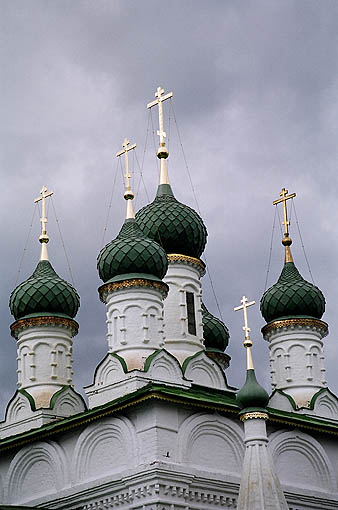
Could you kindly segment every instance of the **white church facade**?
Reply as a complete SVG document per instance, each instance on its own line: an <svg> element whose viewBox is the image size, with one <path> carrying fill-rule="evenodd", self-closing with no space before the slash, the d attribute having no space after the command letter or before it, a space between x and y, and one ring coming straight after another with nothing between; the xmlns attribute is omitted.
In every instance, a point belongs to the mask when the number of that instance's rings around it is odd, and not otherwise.
<svg viewBox="0 0 338 510"><path fill-rule="evenodd" d="M160 179L155 199L134 215L127 153L135 147L126 140L120 155L125 156L126 202L126 219L117 237L100 250L97 266L102 283L98 295L106 307L107 337L107 354L97 367L86 389L87 403L73 387L72 342L79 328L75 318L80 303L77 291L54 271L47 252L46 201L51 193L43 186L41 193L42 211L41 256L33 275L17 286L10 296L10 308L15 320L10 331L17 343L18 379L17 390L8 404L4 421L0 425L0 508L80 509L85 510L202 510L213 509L264 510L338 510L338 398L326 386L323 341L329 328L322 319L326 301L320 289L302 278L292 258L287 209L288 191L283 189L279 201L283 205L285 262L279 280L263 294L260 307L266 323L262 332L269 348L273 391L270 397L255 379L247 308L252 304L244 296L238 309L244 313L245 350L247 362L246 383L239 392L227 379L229 332L223 322L212 315L203 304L201 279L206 268L201 258L207 239L206 227L197 212L175 199L165 163L169 153L165 143L162 102L172 96L158 87L155 100L148 107L158 106L160 143L157 155L160 160Z"/></svg>

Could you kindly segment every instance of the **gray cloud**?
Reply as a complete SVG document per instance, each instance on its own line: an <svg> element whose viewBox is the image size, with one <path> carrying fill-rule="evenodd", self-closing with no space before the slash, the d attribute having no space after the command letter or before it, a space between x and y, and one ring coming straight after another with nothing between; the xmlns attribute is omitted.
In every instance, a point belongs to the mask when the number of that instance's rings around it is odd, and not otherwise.
<svg viewBox="0 0 338 510"><path fill-rule="evenodd" d="M151 0L140 2L7 0L1 1L1 155L2 248L0 262L2 280L0 306L2 348L0 377L2 410L16 388L16 346L7 329L12 320L8 308L8 297L14 285L33 211L33 201L44 183L55 190L55 205L82 305L78 317L80 332L74 343L76 388L91 383L95 366L106 351L104 305L98 301L97 287L100 283L96 270L96 257L99 251L116 169L115 154L125 136L138 143L137 158L142 162L148 119L146 107L158 85L174 91L174 106L198 202L209 233L206 256L222 313L232 335L228 351L233 357L227 380L237 386L244 380L244 351L242 347L241 316L232 312L243 293L258 301L264 290L274 210L271 205L283 185L298 193L296 204L302 235L315 280L327 298L326 320L332 333L325 341L327 374L331 390L338 392L335 362L337 347L334 338L338 326L336 316L337 192L337 71L338 7L336 1L317 2L282 0L274 1L171 1L167 7ZM196 208L171 111L166 103L166 129L170 128L170 176L177 198ZM269 386L268 346L261 338L262 319L257 307L249 312L260 379ZM48 229L51 237L49 248L51 261L59 274L70 280L56 223L50 209ZM121 177L118 173L105 242L117 234L124 217ZM23 280L33 272L39 256L39 222L36 216L20 276ZM156 190L157 166L150 127L143 171L148 194L152 198ZM269 284L275 283L282 266L283 256L278 226L274 238ZM309 277L295 221L291 222L295 261L305 279ZM203 280L205 301L211 312L218 314L207 276ZM141 185L136 207L146 204L146 193ZM134 161L136 182L139 177L138 165Z"/></svg>

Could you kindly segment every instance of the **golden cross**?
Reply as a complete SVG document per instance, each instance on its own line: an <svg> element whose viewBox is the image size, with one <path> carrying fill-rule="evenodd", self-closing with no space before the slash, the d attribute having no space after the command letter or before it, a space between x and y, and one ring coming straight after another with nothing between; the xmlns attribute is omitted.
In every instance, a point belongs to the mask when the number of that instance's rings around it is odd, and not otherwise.
<svg viewBox="0 0 338 510"><path fill-rule="evenodd" d="M248 326L247 308L257 303L254 301L248 302L247 296L243 296L241 300L242 305L239 306L234 308L234 311L238 311L242 309L243 309L244 319L244 325L242 329L244 330L245 334L245 339L246 341L250 341L250 336L249 334L251 330Z"/></svg>
<svg viewBox="0 0 338 510"><path fill-rule="evenodd" d="M246 348L247 356L247 370L254 369L251 351L252 342L250 338L250 333L251 329L248 326L247 308L257 303L254 301L248 302L248 298L244 295L241 300L242 305L234 308L234 311L237 311L243 309L244 319L244 324L243 329L245 333L245 337L244 346Z"/></svg>
<svg viewBox="0 0 338 510"><path fill-rule="evenodd" d="M130 183L130 178L131 176L129 172L129 164L128 151L135 149L137 145L136 144L130 145L129 146L130 142L127 138L125 138L123 144L122 143L123 150L116 153L116 157L123 155L121 154L125 154L125 178L126 190L129 191L131 190Z"/></svg>
<svg viewBox="0 0 338 510"><path fill-rule="evenodd" d="M160 138L160 145L163 146L165 145L165 140L166 134L164 130L163 113L163 108L162 103L173 96L173 92L170 92L164 95L164 90L162 87L158 87L156 92L155 93L155 97L157 97L157 99L147 104L147 108L149 109L158 104L159 110L159 129L157 132Z"/></svg>
<svg viewBox="0 0 338 510"><path fill-rule="evenodd" d="M288 221L287 212L287 207L286 202L287 200L295 197L297 193L294 193L290 195L288 195L288 190L284 188L282 188L282 190L280 194L281 198L274 201L272 205L277 205L277 204L282 202L283 204L283 210L284 220L282 223L284 226L284 237L288 237L289 233L288 226L289 228L290 222Z"/></svg>
<svg viewBox="0 0 338 510"><path fill-rule="evenodd" d="M43 242L48 242L48 237L46 231L47 218L46 215L46 198L52 196L54 192L53 191L47 192L47 187L43 186L40 192L41 196L42 197L37 197L34 201L34 203L39 203L37 202L42 201L42 216L40 220L42 225L42 233L40 237L40 241Z"/></svg>

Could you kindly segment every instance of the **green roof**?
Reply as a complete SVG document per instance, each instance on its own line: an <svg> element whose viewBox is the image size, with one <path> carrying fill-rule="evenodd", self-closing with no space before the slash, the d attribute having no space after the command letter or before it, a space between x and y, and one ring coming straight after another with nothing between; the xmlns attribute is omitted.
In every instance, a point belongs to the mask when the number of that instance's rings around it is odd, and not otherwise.
<svg viewBox="0 0 338 510"><path fill-rule="evenodd" d="M44 260L39 262L33 274L28 279L17 286L13 291L11 295L9 304L12 315L17 320L31 314L35 314L36 316L50 314L64 314L68 317L74 318L80 305L80 299L78 294L74 288L67 282L59 277L48 260Z"/></svg>
<svg viewBox="0 0 338 510"><path fill-rule="evenodd" d="M164 248L167 253L176 253L199 258L203 252L206 244L207 236L207 230L202 220L196 211L178 201L174 196L170 184L161 184L158 188L157 194L154 201L142 208L136 215L136 220L145 235L154 239Z"/></svg>
<svg viewBox="0 0 338 510"><path fill-rule="evenodd" d="M145 386L129 394L97 407L59 421L47 424L38 429L34 429L11 437L0 440L0 451L6 450L49 437L53 437L70 429L80 427L86 424L121 411L126 408L143 402L147 400L167 400L172 403L189 406L198 409L206 409L224 413L238 414L240 409L236 403L236 395L232 392L194 385L189 389L170 386L163 384L150 383ZM294 426L300 428L314 430L325 433L338 435L338 423L318 417L309 416L293 412L282 411L266 407L270 421L280 423L284 426Z"/></svg>
<svg viewBox="0 0 338 510"><path fill-rule="evenodd" d="M325 311L325 299L319 288L303 279L293 262L286 262L277 283L270 288L263 294L260 305L261 312L267 323L282 318L289 317L305 316L320 319Z"/></svg>
<svg viewBox="0 0 338 510"><path fill-rule="evenodd" d="M225 324L219 319L210 313L202 302L202 314L203 332L204 344L207 350L214 350L224 352L228 345L230 336L229 331Z"/></svg>
<svg viewBox="0 0 338 510"><path fill-rule="evenodd" d="M146 237L134 219L126 219L116 239L107 244L98 255L97 266L99 273L101 279L106 282L121 275L136 274L140 273L153 276L157 278L162 279L166 273L168 265L167 255L161 246L153 240Z"/></svg>

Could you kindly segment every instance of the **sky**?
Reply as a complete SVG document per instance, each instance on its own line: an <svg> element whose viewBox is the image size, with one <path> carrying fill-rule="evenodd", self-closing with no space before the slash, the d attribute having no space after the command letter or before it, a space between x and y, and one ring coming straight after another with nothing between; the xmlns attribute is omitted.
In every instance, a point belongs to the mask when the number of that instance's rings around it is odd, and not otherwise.
<svg viewBox="0 0 338 510"><path fill-rule="evenodd" d="M244 381L245 355L243 347L242 314L232 311L244 294L258 303L248 311L258 380L269 390L270 385L268 345L259 331L265 323L257 306L265 288L277 281L284 259L278 216L273 230L275 209L272 205L283 187L296 194L290 230L294 260L303 277L311 282L306 256L315 282L324 293L327 305L323 318L329 325L330 335L324 339L328 385L338 395L337 361L338 356L337 271L338 244L337 169L338 143L338 3L334 0L208 0L172 0L168 2L117 0L0 0L0 171L1 175L0 330L0 418L16 388L16 346L8 327L14 321L7 304L13 288L33 273L39 258L40 213L34 214L34 202L43 184L54 191L53 204L48 210L49 257L56 272L71 282L67 259L82 303L76 319L81 328L74 340L74 380L77 391L92 382L94 369L107 352L105 306L99 301L96 259L102 245L117 236L125 215L121 169L115 156L125 137L138 146L131 159L136 210L154 198L158 177L158 162L155 155L157 114L146 109L158 86L173 92L173 100L165 102L164 115L170 154L168 161L170 180L177 199L200 211L209 233L204 256L209 272L202 280L204 301L209 310L219 317L218 306L231 335L228 351L232 358L227 374L229 385L240 386Z"/></svg>

